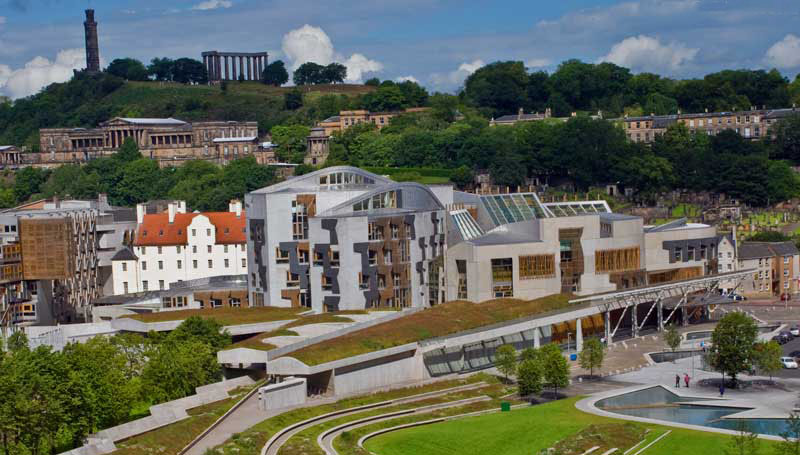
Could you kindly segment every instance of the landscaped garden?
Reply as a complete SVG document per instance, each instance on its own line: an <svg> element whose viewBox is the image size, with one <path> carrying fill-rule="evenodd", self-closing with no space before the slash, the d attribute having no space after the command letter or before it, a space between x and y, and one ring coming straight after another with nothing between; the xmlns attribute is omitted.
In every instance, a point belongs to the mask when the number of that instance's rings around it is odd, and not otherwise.
<svg viewBox="0 0 800 455"><path fill-rule="evenodd" d="M527 301L515 299L497 299L481 303L475 303L464 301L454 301L423 310L402 318L376 325L294 351L288 355L310 365L316 365L340 359L468 330L475 328L566 308L571 296L560 294Z"/></svg>
<svg viewBox="0 0 800 455"><path fill-rule="evenodd" d="M644 451L642 455L705 454L723 453L733 438L727 435L654 425L639 424L588 414L578 410L574 405L581 397L574 397L540 405L456 420L392 432L368 440L364 445L370 452L382 455L481 455L485 454L524 455L538 454L542 450L572 440L581 432L594 425L595 441L606 441L605 444L630 444L630 438L621 437L620 427L614 424L631 425L643 432L649 430L646 437L653 440L670 429L669 434ZM760 441L762 447L772 449L777 443L770 441ZM602 453L612 447L602 446L596 453ZM618 447L620 454L630 446Z"/></svg>

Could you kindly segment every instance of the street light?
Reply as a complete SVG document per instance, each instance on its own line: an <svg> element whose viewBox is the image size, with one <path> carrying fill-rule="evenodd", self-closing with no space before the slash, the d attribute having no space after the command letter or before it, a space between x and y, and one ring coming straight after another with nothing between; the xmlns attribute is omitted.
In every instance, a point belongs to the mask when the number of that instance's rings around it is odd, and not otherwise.
<svg viewBox="0 0 800 455"><path fill-rule="evenodd" d="M569 331L567 334L568 337L567 350L568 355L570 353L571 343L571 334Z"/></svg>

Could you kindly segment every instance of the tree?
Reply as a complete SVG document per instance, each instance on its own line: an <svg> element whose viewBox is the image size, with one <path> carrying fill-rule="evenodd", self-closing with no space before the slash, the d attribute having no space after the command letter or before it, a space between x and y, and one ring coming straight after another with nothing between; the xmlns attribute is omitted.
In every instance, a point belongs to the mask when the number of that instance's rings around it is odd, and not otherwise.
<svg viewBox="0 0 800 455"><path fill-rule="evenodd" d="M286 162L302 162L306 149L306 139L310 133L310 128L302 125L293 125L291 126L276 126L271 129L270 133L274 142L278 145L277 155L280 160Z"/></svg>
<svg viewBox="0 0 800 455"><path fill-rule="evenodd" d="M541 363L536 358L524 360L519 364L517 376L519 387L519 394L522 396L537 395L542 392L542 381L543 375Z"/></svg>
<svg viewBox="0 0 800 455"><path fill-rule="evenodd" d="M325 83L343 83L347 75L347 68L343 65L339 63L333 62L324 67L321 71L320 76L320 82Z"/></svg>
<svg viewBox="0 0 800 455"><path fill-rule="evenodd" d="M365 109L375 112L378 111L395 111L400 110L404 106L405 100L403 93L399 87L395 85L389 86L381 86L376 91L362 95L362 103Z"/></svg>
<svg viewBox="0 0 800 455"><path fill-rule="evenodd" d="M681 342L681 338L680 334L674 324L669 324L665 329L662 335L666 344L671 350L673 353L679 347Z"/></svg>
<svg viewBox="0 0 800 455"><path fill-rule="evenodd" d="M517 366L517 358L516 351L512 345L501 345L495 352L495 365L498 371L503 374L506 380L511 376L515 375Z"/></svg>
<svg viewBox="0 0 800 455"><path fill-rule="evenodd" d="M185 83L204 84L208 82L208 75L205 66L199 61L188 58L180 58L174 61L173 70L173 80L176 82Z"/></svg>
<svg viewBox="0 0 800 455"><path fill-rule="evenodd" d="M204 318L197 316L191 316L186 319L173 331L168 335L168 340L177 341L187 341L193 339L200 341L210 346L215 352L220 350L227 346L231 343L231 336L223 327L219 322L214 319Z"/></svg>
<svg viewBox="0 0 800 455"><path fill-rule="evenodd" d="M214 382L220 378L221 370L212 347L200 341L193 339L186 341L177 341L173 339L160 343L150 356L142 374L142 385L143 391L147 397L155 402L163 402L187 396L194 393L196 387Z"/></svg>
<svg viewBox="0 0 800 455"><path fill-rule="evenodd" d="M313 62L306 62L299 66L293 73L293 82L297 85L309 85L322 83L322 72L324 68L323 66Z"/></svg>
<svg viewBox="0 0 800 455"><path fill-rule="evenodd" d="M157 81L172 81L173 79L174 62L171 58L153 58L147 68L148 74Z"/></svg>
<svg viewBox="0 0 800 455"><path fill-rule="evenodd" d="M590 376L593 376L593 369L602 367L603 362L605 355L605 348L602 342L597 337L592 337L584 341L582 350L579 355L579 360L580 366L584 369L590 369Z"/></svg>
<svg viewBox="0 0 800 455"><path fill-rule="evenodd" d="M757 455L759 452L759 448L760 442L756 433L752 432L749 425L745 420L737 422L736 434L730 438L728 445L725 450L725 455Z"/></svg>
<svg viewBox="0 0 800 455"><path fill-rule="evenodd" d="M364 83L364 85L368 86L377 87L380 85L380 79L376 77L372 77L374 78L367 79Z"/></svg>
<svg viewBox="0 0 800 455"><path fill-rule="evenodd" d="M158 164L155 160L142 158L128 163L123 167L122 176L119 186L119 197L124 201L126 205L131 205L157 198L159 194L159 188L160 172Z"/></svg>
<svg viewBox="0 0 800 455"><path fill-rule="evenodd" d="M754 344L757 338L758 328L750 317L740 312L733 312L725 315L717 325L712 335L711 361L714 368L727 374L736 385L736 377L738 373L751 370L753 355Z"/></svg>
<svg viewBox="0 0 800 455"><path fill-rule="evenodd" d="M544 373L544 381L554 388L554 398L557 399L558 395L558 387L562 388L567 386L569 382L569 366L559 347L555 344L550 343L540 348L542 369Z"/></svg>
<svg viewBox="0 0 800 455"><path fill-rule="evenodd" d="M781 347L776 341L764 341L756 343L754 347L754 363L761 372L769 374L771 379L774 373L782 369L781 356L782 358L783 352Z"/></svg>
<svg viewBox="0 0 800 455"><path fill-rule="evenodd" d="M12 335L8 337L7 343L7 347L10 352L15 352L28 349L28 339L25 333L21 331L15 331Z"/></svg>
<svg viewBox="0 0 800 455"><path fill-rule="evenodd" d="M783 440L779 443L778 452L781 455L800 455L800 413L792 412L786 421L786 429L780 435Z"/></svg>
<svg viewBox="0 0 800 455"><path fill-rule="evenodd" d="M474 182L474 174L471 169L466 166L467 165L462 165L451 172L450 179L459 188L463 189L473 184Z"/></svg>
<svg viewBox="0 0 800 455"><path fill-rule="evenodd" d="M288 82L289 76L284 63L282 60L276 60L266 66L262 72L261 81L265 84L269 85L280 86Z"/></svg>
<svg viewBox="0 0 800 455"><path fill-rule="evenodd" d="M40 192L42 186L47 179L47 171L33 167L26 167L16 173L14 184L14 193L18 202L26 202L31 196Z"/></svg>
<svg viewBox="0 0 800 455"><path fill-rule="evenodd" d="M122 146L114 156L118 162L122 163L122 164L130 162L135 161L142 158L140 151L136 142L133 137L128 137L124 139Z"/></svg>
<svg viewBox="0 0 800 455"><path fill-rule="evenodd" d="M523 63L518 61L507 61L505 62L497 62L481 67L471 74L465 81L464 90L465 97L476 105L487 108L492 116L499 116L505 114L516 113L519 108L523 108L528 104L527 93L527 86L529 78Z"/></svg>
<svg viewBox="0 0 800 455"><path fill-rule="evenodd" d="M294 110L298 109L303 106L303 98L302 94L299 89L294 89L284 94L284 108L288 110Z"/></svg>
<svg viewBox="0 0 800 455"><path fill-rule="evenodd" d="M144 81L148 79L148 72L143 63L138 60L130 58L114 59L105 70L110 74L114 75L126 80L137 81Z"/></svg>

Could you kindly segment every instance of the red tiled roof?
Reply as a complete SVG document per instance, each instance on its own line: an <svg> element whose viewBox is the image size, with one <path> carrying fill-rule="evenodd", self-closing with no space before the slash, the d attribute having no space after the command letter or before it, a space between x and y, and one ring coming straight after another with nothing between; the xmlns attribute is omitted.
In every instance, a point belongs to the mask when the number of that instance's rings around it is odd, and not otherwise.
<svg viewBox="0 0 800 455"><path fill-rule="evenodd" d="M245 226L245 212L242 211L241 216L237 218L235 212L176 213L173 224L169 223L168 213L152 214L145 215L142 223L138 229L134 246L184 245L187 244L187 230L194 217L201 215L206 216L215 227L217 244L241 244L246 243Z"/></svg>

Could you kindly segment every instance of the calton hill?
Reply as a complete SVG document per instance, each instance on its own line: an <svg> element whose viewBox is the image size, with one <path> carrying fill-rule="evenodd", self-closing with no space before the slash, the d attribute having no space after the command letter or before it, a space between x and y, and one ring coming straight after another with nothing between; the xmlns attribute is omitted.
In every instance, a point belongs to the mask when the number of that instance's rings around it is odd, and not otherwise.
<svg viewBox="0 0 800 455"><path fill-rule="evenodd" d="M574 60L565 61L552 73L528 71L521 62L497 62L482 67L469 76L457 94L432 93L413 81L397 82L373 78L362 84L344 84L347 69L340 65L303 64L293 73L294 86L285 86L290 76L280 60L267 65L261 82L229 81L209 86L203 65L190 59L155 59L147 66L133 59L116 59L100 75L77 74L68 82L50 85L34 96L0 104L0 141L35 153L39 148L38 128L63 127L92 127L113 117L172 117L187 121L212 120L258 121L259 135L277 144L278 160L302 164L311 126L343 110L396 111L411 107L430 107L426 111L399 115L379 131L372 124L360 124L333 135L327 165L347 164L371 169L399 180L414 180L428 183L451 182L464 189L472 186L476 172L488 173L497 188L525 186L533 180L580 193L612 183L629 189L629 202L650 206L666 193L675 190L721 194L753 207L765 207L800 196L800 185L792 166L800 165L800 116L791 116L770 127L770 134L761 140L747 140L731 129L714 136L692 133L685 126L672 125L651 144L629 142L620 123L625 116L740 110L755 106L768 109L790 107L800 101L800 78L790 81L776 70L725 70L700 79L676 80L649 73L636 73L611 63L590 64ZM91 198L105 191L116 204L127 205L162 197L187 199L190 209L212 210L221 208L227 199L275 179L270 170L248 161L236 164L248 181L234 185L231 172L208 163L191 163L183 169L162 169L134 152L118 159L102 159L84 166L68 165L52 170L27 168L17 171L5 170L0 191L0 205L8 207L36 198L53 196ZM520 111L528 112L551 110L553 119L490 127L490 119ZM226 188L215 195L191 196L202 182L205 187ZM310 172L311 166L300 165L296 173Z"/></svg>

